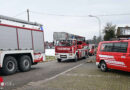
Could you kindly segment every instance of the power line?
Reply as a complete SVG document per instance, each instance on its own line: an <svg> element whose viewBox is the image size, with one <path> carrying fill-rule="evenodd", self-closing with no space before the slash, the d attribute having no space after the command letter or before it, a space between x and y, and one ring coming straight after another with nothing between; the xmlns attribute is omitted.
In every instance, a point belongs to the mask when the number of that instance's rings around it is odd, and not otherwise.
<svg viewBox="0 0 130 90"><path fill-rule="evenodd" d="M120 14L115 14L103 15L95 15L98 16L119 16L130 15L130 13L124 13Z"/></svg>
<svg viewBox="0 0 130 90"><path fill-rule="evenodd" d="M33 11L29 11L36 14L44 15L57 16L72 17L89 17L89 15L69 15L57 14L52 14L40 12ZM114 14L102 15L93 15L96 16L102 17L107 16L119 16L130 15L130 13L123 13L119 14Z"/></svg>
<svg viewBox="0 0 130 90"><path fill-rule="evenodd" d="M29 11L36 14L45 15L56 16L60 16L64 17L62 16L67 17L90 17L87 15L82 16L74 15L69 15L57 14L53 14L40 12L33 11Z"/></svg>
<svg viewBox="0 0 130 90"><path fill-rule="evenodd" d="M21 15L25 13L27 11L24 11L19 13L12 17L16 17Z"/></svg>
<svg viewBox="0 0 130 90"><path fill-rule="evenodd" d="M58 14L54 14L41 12L33 11L29 11L32 13L43 15L55 16L68 17L89 17L89 15L70 15ZM96 16L102 17L106 16L104 17L111 16L121 16L130 15L130 13L123 13L119 14L114 14L102 15L103 14L99 15L93 15ZM26 13L26 11L22 11L24 12L21 12L17 14L14 16L12 17L16 17L21 15L25 13Z"/></svg>

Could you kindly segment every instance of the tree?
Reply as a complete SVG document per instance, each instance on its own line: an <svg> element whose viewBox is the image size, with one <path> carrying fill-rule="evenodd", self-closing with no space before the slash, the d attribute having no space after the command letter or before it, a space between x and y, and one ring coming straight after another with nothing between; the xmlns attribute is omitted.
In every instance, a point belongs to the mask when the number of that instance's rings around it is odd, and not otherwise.
<svg viewBox="0 0 130 90"><path fill-rule="evenodd" d="M115 36L116 26L117 25L112 25L112 23L107 23L103 30L103 32L105 35L104 36L104 40L107 41L112 40L110 39L115 38L116 34Z"/></svg>

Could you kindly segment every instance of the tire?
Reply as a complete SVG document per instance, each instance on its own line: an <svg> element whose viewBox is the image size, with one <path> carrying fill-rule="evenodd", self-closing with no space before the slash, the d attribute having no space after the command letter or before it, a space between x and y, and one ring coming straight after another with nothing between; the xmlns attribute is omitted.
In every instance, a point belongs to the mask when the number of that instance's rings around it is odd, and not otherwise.
<svg viewBox="0 0 130 90"><path fill-rule="evenodd" d="M78 60L78 56L76 54L74 61L75 62L79 61Z"/></svg>
<svg viewBox="0 0 130 90"><path fill-rule="evenodd" d="M100 68L100 65L99 65L96 67Z"/></svg>
<svg viewBox="0 0 130 90"><path fill-rule="evenodd" d="M61 62L61 59L57 59L57 62Z"/></svg>
<svg viewBox="0 0 130 90"><path fill-rule="evenodd" d="M87 58L85 55L82 59L83 59L83 60Z"/></svg>
<svg viewBox="0 0 130 90"><path fill-rule="evenodd" d="M11 56L7 56L7 58L6 56L3 62L3 69L2 67L1 72L5 75L9 75L14 74L17 70L17 62L15 58Z"/></svg>
<svg viewBox="0 0 130 90"><path fill-rule="evenodd" d="M101 71L106 72L108 69L106 64L103 60L100 65L100 67Z"/></svg>
<svg viewBox="0 0 130 90"><path fill-rule="evenodd" d="M92 56L91 52L89 55L90 56Z"/></svg>
<svg viewBox="0 0 130 90"><path fill-rule="evenodd" d="M86 59L88 55L87 54L82 58L85 59Z"/></svg>
<svg viewBox="0 0 130 90"><path fill-rule="evenodd" d="M20 57L19 62L19 70L23 72L29 71L31 68L31 60L30 56L26 55L24 55Z"/></svg>

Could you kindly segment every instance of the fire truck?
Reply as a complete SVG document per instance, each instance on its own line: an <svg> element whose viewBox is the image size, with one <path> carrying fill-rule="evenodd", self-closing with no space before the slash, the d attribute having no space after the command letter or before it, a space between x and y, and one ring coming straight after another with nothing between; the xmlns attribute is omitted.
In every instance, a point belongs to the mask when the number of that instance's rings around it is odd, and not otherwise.
<svg viewBox="0 0 130 90"><path fill-rule="evenodd" d="M91 47L89 51L89 56L91 56L95 54L95 49L94 45L92 46Z"/></svg>
<svg viewBox="0 0 130 90"><path fill-rule="evenodd" d="M45 60L45 56L44 39L44 33L42 29L42 24L41 24L34 22L30 22L23 20L10 17L6 16L0 15L0 70L3 74L7 75L14 74L18 69L23 72L28 71L30 70L31 66L37 64L37 63Z"/></svg>
<svg viewBox="0 0 130 90"><path fill-rule="evenodd" d="M88 56L88 44L86 44L85 39L85 37L80 36L72 34L71 34L64 32L55 32L54 31L53 36L55 47L55 55L57 59L58 62L62 62L60 61L71 59L75 61L75 63L78 59L85 58Z"/></svg>

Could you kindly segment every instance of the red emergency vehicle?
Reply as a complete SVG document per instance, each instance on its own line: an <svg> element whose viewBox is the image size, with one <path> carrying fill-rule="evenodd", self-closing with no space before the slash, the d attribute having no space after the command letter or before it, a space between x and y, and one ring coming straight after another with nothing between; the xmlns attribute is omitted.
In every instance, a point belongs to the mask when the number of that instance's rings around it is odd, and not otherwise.
<svg viewBox="0 0 130 90"><path fill-rule="evenodd" d="M92 46L89 51L89 56L91 56L95 54L95 48L96 47Z"/></svg>
<svg viewBox="0 0 130 90"><path fill-rule="evenodd" d="M3 88L4 86L5 85L2 77L0 77L0 90L2 86Z"/></svg>
<svg viewBox="0 0 130 90"><path fill-rule="evenodd" d="M114 41L106 41L100 42L98 48L96 58L96 64L101 70L102 71L107 71L109 69L114 69L126 71L130 72L130 40L118 40Z"/></svg>
<svg viewBox="0 0 130 90"><path fill-rule="evenodd" d="M44 32L42 28L42 24L39 24L35 22L30 22L23 20L6 16L0 15L0 72L4 74L4 75L8 75L16 73L18 69L23 72L25 72L31 70L31 66L34 65L35 65L39 62L45 61L45 56L44 39Z"/></svg>
<svg viewBox="0 0 130 90"><path fill-rule="evenodd" d="M76 61L81 58L86 58L88 54L88 44L85 43L85 37L83 37L71 34L64 32L54 32L53 37L54 37L55 47L55 55L57 59L58 62L61 62L63 60L74 59L72 60Z"/></svg>

